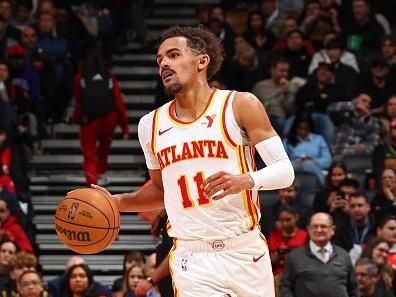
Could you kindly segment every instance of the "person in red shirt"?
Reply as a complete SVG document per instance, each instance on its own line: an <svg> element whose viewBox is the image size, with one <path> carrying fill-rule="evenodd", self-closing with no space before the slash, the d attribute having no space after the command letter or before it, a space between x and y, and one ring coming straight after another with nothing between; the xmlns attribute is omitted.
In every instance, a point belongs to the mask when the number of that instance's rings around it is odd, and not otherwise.
<svg viewBox="0 0 396 297"><path fill-rule="evenodd" d="M126 113L126 109L123 101L118 83L114 75L111 75L109 70L106 66L100 50L101 49L95 48L88 52L81 65L81 69L77 73L74 80L74 95L76 102L75 109L72 117L71 122L80 124L80 143L81 149L84 159L84 172L86 179L88 185L97 183L106 184L105 178L105 174L108 168L108 154L109 156L112 137L117 124L121 125L123 138L127 139L129 134L128 127L128 121ZM107 103L99 101L100 97L104 100L102 95L109 90L105 90L93 96L98 98L97 102L86 103L88 95L93 93L87 89L96 91L101 81L107 83L113 102L109 109L104 112L100 109ZM99 109L96 111L91 109L96 107L95 106ZM94 84L96 84L93 88L89 88ZM98 178L103 177L102 181Z"/></svg>
<svg viewBox="0 0 396 297"><path fill-rule="evenodd" d="M0 197L0 216L1 234L7 234L10 239L15 242L18 247L20 251L27 252L33 254L34 251L28 236L18 221L18 218L14 215L11 214L8 203L7 201Z"/></svg>
<svg viewBox="0 0 396 297"><path fill-rule="evenodd" d="M288 253L294 248L299 247L305 245L308 236L306 230L298 229L297 225L299 217L296 211L292 206L288 205L284 205L280 207L278 214L278 220L274 229L270 232L268 244L273 268L274 275L277 275L284 271L283 270Z"/></svg>

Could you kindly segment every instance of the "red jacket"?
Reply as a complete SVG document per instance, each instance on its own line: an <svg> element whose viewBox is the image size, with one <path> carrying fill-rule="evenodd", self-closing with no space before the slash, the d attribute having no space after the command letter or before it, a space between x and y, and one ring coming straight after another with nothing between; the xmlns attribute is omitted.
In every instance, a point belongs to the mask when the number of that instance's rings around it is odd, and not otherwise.
<svg viewBox="0 0 396 297"><path fill-rule="evenodd" d="M128 135L129 131L128 130L128 120L125 106L118 83L114 75L112 75L115 108L118 116L117 120L119 125L122 129L123 135ZM74 123L84 118L84 112L82 107L81 96L81 86L80 82L82 77L81 71L75 74L73 90L76 101L75 108L72 117L72 122Z"/></svg>
<svg viewBox="0 0 396 297"><path fill-rule="evenodd" d="M9 215L9 216L1 226L1 230L3 234L5 234L4 233L9 235L11 240L14 241L21 251L27 252L33 254L33 249L29 239L27 235L20 224L19 223L17 218L13 215Z"/></svg>

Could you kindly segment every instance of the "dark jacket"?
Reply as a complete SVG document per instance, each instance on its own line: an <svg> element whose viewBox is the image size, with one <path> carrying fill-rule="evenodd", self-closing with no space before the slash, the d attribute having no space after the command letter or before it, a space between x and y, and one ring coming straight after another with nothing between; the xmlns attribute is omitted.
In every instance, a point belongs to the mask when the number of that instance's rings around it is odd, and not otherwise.
<svg viewBox="0 0 396 297"><path fill-rule="evenodd" d="M48 291L51 296L56 297L61 297L66 290L65 277L65 275L62 275L48 282ZM92 292L94 292L96 297L97 296L111 297L112 295L111 291L105 286L97 282L94 282Z"/></svg>
<svg viewBox="0 0 396 297"><path fill-rule="evenodd" d="M327 263L322 262L314 256L308 245L294 249L289 255L281 282L280 287L280 297L356 297L360 296L352 264L348 253L343 249L337 246L333 245L333 253Z"/></svg>

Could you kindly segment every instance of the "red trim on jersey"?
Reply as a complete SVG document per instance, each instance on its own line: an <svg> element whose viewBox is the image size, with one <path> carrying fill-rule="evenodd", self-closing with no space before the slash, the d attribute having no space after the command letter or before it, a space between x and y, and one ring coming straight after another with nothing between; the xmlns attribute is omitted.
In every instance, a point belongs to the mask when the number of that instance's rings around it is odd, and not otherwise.
<svg viewBox="0 0 396 297"><path fill-rule="evenodd" d="M227 96L226 100L225 100L222 112L222 125L224 133L229 143L234 147L238 146L237 145L232 139L229 134L227 130L226 123L226 119L225 121L226 116L226 112L229 100L230 97L233 92L231 90Z"/></svg>
<svg viewBox="0 0 396 297"><path fill-rule="evenodd" d="M208 100L204 110L195 120L189 122L185 122L177 118L174 114L173 110L175 110L174 107L174 106L176 103L176 99L175 99L171 102L169 106L168 113L171 119L180 124L191 124L199 120L206 112L211 103L215 93L218 91L216 90L218 89L214 88L211 93Z"/></svg>
<svg viewBox="0 0 396 297"><path fill-rule="evenodd" d="M248 208L247 210L252 222L250 228L248 229L253 230L257 224L257 217L256 208L252 205L253 203L250 190L246 189L247 190L244 190L246 198L246 203ZM239 157L242 169L242 173L246 173L248 170L246 159L243 146L238 146L238 157Z"/></svg>
<svg viewBox="0 0 396 297"><path fill-rule="evenodd" d="M159 110L160 109L156 109L154 113L152 127L152 131L151 148L153 153L155 154L156 139L157 121L157 117Z"/></svg>

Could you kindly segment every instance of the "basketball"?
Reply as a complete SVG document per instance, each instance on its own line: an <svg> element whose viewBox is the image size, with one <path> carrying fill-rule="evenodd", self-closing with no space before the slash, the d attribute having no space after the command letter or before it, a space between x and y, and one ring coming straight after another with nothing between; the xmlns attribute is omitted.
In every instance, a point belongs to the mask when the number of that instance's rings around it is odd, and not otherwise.
<svg viewBox="0 0 396 297"><path fill-rule="evenodd" d="M114 241L118 234L120 225L120 216L118 208L111 198L107 196L98 190L91 188L83 188L70 191L57 207L55 215L55 227L57 235L64 245L76 252L82 254L94 254L103 250L107 247Z"/></svg>

